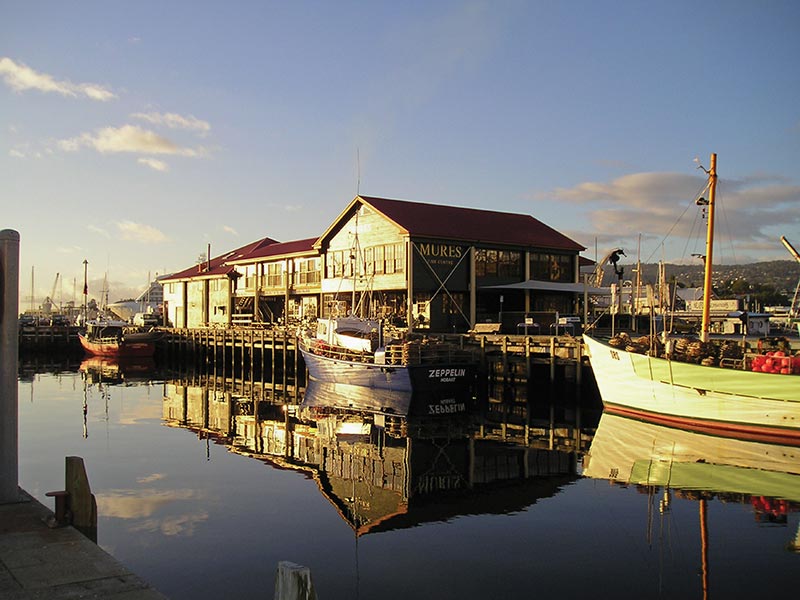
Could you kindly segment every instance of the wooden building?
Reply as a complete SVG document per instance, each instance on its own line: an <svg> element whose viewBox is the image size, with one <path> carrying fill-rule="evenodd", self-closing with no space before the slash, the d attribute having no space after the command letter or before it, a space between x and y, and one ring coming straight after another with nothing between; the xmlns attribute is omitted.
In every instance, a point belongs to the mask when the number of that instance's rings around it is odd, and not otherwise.
<svg viewBox="0 0 800 600"><path fill-rule="evenodd" d="M279 243L268 238L208 262L206 271L201 265L165 279L165 300L171 322L177 326L284 321L325 315L334 310L383 317L399 325L430 332L463 332L483 321L514 323L533 313L566 313L575 312L579 253L584 247L529 215L357 196L318 238ZM505 288L497 286L538 282L547 284Z"/></svg>

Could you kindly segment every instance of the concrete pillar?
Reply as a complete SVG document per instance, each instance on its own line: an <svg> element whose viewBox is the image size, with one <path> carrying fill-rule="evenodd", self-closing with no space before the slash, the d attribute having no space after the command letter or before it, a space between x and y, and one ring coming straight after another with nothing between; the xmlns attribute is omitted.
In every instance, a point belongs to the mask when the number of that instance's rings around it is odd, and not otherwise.
<svg viewBox="0 0 800 600"><path fill-rule="evenodd" d="M0 230L0 504L19 502L18 478L18 360L19 254L20 236L16 230Z"/></svg>

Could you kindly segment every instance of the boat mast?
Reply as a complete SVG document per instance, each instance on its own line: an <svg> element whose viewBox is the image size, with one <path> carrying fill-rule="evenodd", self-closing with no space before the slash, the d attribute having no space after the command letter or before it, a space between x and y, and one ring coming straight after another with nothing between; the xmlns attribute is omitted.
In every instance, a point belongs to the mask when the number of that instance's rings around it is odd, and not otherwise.
<svg viewBox="0 0 800 600"><path fill-rule="evenodd" d="M715 204L715 195L717 179L716 164L717 154L712 152L710 168L707 172L709 176L708 211L706 250L704 267L703 306L701 332L700 337L702 342L707 342L709 337L710 321L710 306L712 287L712 263L714 228Z"/></svg>

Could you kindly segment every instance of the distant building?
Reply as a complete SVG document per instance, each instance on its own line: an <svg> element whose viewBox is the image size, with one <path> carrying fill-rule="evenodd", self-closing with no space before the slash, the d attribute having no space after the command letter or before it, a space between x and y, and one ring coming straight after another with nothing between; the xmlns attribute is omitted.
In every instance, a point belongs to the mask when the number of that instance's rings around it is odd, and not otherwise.
<svg viewBox="0 0 800 600"><path fill-rule="evenodd" d="M586 248L529 215L357 196L319 237L282 243L266 238L163 279L165 310L175 327L196 327L242 323L288 321L328 314L333 310L371 313L411 328L436 332L466 331L483 321L521 322L528 313L568 313L576 311L579 252Z"/></svg>

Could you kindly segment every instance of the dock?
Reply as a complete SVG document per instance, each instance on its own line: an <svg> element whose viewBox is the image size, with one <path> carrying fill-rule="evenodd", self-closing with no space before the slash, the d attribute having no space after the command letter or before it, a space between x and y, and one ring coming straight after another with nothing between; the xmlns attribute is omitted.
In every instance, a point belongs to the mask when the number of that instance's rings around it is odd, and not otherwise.
<svg viewBox="0 0 800 600"><path fill-rule="evenodd" d="M81 598L86 599L165 600L165 596L153 588L72 526L50 528L46 523L54 514L26 492L20 490L20 502L0 505L0 596L6 600L23 600L47 598L52 600Z"/></svg>
<svg viewBox="0 0 800 600"><path fill-rule="evenodd" d="M230 329L215 328L168 329L160 340L162 355L169 361L198 366L221 366L221 370L213 374L226 378L256 379L262 388L267 381L275 398L281 391L297 400L304 383L303 368L293 329L282 327L258 327L238 326ZM530 378L534 365L549 365L551 382L562 374L580 385L586 360L582 339L572 335L561 336L505 334L499 332L475 334L425 334L426 338L443 340L466 349L472 349L482 365L483 374L492 377Z"/></svg>

